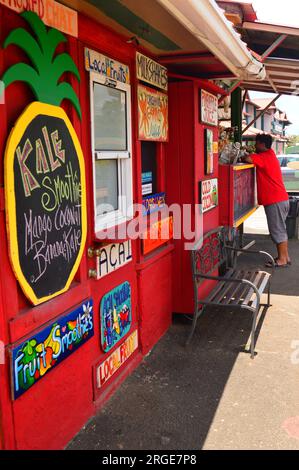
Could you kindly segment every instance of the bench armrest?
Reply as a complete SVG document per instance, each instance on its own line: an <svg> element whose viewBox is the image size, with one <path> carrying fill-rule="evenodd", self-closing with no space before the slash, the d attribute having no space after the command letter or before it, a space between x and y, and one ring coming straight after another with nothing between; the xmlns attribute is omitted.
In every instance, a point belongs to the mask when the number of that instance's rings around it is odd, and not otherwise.
<svg viewBox="0 0 299 470"><path fill-rule="evenodd" d="M206 275L202 274L195 274L196 279L197 278L202 278L208 280L214 280L229 283L233 283L246 284L252 287L257 297L257 304L259 307L260 303L260 293L257 288L252 282L245 279L232 279L224 277Z"/></svg>
<svg viewBox="0 0 299 470"><path fill-rule="evenodd" d="M273 275L275 267L275 261L273 257L267 252L258 250L250 250L238 248L234 248L227 245L225 245L224 248L232 251L239 252L243 254L259 254L268 257L272 265L272 275Z"/></svg>

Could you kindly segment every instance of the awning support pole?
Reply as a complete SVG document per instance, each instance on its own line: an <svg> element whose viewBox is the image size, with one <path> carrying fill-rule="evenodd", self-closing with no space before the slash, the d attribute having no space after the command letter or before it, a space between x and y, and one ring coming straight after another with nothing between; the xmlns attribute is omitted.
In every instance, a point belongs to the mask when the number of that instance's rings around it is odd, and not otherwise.
<svg viewBox="0 0 299 470"><path fill-rule="evenodd" d="M226 96L231 95L235 89L236 89L241 85L242 81L238 80L236 80L236 81L232 83L231 87L226 91L227 95ZM219 100L219 104L221 104L225 97L225 96L222 96Z"/></svg>
<svg viewBox="0 0 299 470"><path fill-rule="evenodd" d="M264 62L270 55L274 50L278 48L281 44L287 37L287 35L285 34L281 34L268 49L262 54L261 58L261 62Z"/></svg>
<svg viewBox="0 0 299 470"><path fill-rule="evenodd" d="M232 92L231 97L231 125L237 129L234 133L234 141L236 142L240 142L241 144L242 136L242 89L239 87Z"/></svg>
<svg viewBox="0 0 299 470"><path fill-rule="evenodd" d="M257 114L255 118L243 129L242 134L244 134L259 118L264 115L267 110L276 102L278 98L280 98L282 94L278 94L277 96L273 98L273 99L263 110L258 113Z"/></svg>

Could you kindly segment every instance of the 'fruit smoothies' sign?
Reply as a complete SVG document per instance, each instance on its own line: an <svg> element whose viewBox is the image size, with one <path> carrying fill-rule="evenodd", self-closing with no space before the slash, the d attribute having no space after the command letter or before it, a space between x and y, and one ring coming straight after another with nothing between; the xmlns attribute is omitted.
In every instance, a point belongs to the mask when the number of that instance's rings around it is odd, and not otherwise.
<svg viewBox="0 0 299 470"><path fill-rule="evenodd" d="M97 279L102 278L120 268L128 263L132 260L132 253L131 240L124 241L126 242L115 244L111 244L100 248L96 259L97 261Z"/></svg>
<svg viewBox="0 0 299 470"><path fill-rule="evenodd" d="M138 86L138 108L139 130L139 140L166 142L168 139L168 96L162 93L143 86Z"/></svg>
<svg viewBox="0 0 299 470"><path fill-rule="evenodd" d="M0 4L4 5L16 12L20 13L24 11L31 11L37 14L43 21L47 25L55 28L65 33L78 38L78 13L75 11L60 3L53 0L0 0Z"/></svg>
<svg viewBox="0 0 299 470"><path fill-rule="evenodd" d="M123 83L128 84L130 83L130 78L129 67L126 65L114 60L95 51L85 48L85 67L87 71L91 72L95 72L100 75L107 78Z"/></svg>
<svg viewBox="0 0 299 470"><path fill-rule="evenodd" d="M84 160L78 138L67 116L62 108L35 102L29 106L17 122L10 136L5 156L6 192L6 201L9 231L10 251L13 268L26 296L35 304L43 302L67 290L78 268L83 252L86 235L85 183Z"/></svg>
<svg viewBox="0 0 299 470"><path fill-rule="evenodd" d="M159 247L163 245L173 238L173 217L168 217L158 221L152 224L149 230L144 234L143 245L143 254L147 254Z"/></svg>
<svg viewBox="0 0 299 470"><path fill-rule="evenodd" d="M97 387L100 388L108 382L111 378L123 365L138 348L138 333L136 329L106 360L98 366L96 373L97 377Z"/></svg>
<svg viewBox="0 0 299 470"><path fill-rule="evenodd" d="M12 349L12 366L13 396L14 400L18 398L55 367L72 354L85 343L94 335L93 304L92 300L88 300L70 313L55 322L34 336L25 341L20 345Z"/></svg>
<svg viewBox="0 0 299 470"><path fill-rule="evenodd" d="M131 288L129 283L125 282L105 295L102 300L100 306L101 328L101 345L104 352L107 352L129 332L132 320L131 307Z"/></svg>
<svg viewBox="0 0 299 470"><path fill-rule="evenodd" d="M204 213L218 206L218 180L219 179L215 178L213 179L207 180L200 182L200 189L199 187L201 198L200 202L202 205L202 212Z"/></svg>
<svg viewBox="0 0 299 470"><path fill-rule="evenodd" d="M205 91L206 90L201 90L201 120L202 122L213 126L217 126L218 124L218 98L214 95Z"/></svg>
<svg viewBox="0 0 299 470"><path fill-rule="evenodd" d="M157 87L167 92L168 86L168 81L167 68L161 65L150 58L138 52L136 54L136 71L138 79Z"/></svg>

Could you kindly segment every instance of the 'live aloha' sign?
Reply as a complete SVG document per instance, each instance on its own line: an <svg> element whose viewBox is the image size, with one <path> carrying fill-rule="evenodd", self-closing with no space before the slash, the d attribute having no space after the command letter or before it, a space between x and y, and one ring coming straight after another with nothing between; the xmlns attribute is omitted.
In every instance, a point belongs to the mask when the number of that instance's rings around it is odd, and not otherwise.
<svg viewBox="0 0 299 470"><path fill-rule="evenodd" d="M5 6L18 13L22 13L24 11L31 11L37 14L47 26L53 27L65 33L78 38L78 13L70 8L57 2L54 0L0 0L0 4Z"/></svg>

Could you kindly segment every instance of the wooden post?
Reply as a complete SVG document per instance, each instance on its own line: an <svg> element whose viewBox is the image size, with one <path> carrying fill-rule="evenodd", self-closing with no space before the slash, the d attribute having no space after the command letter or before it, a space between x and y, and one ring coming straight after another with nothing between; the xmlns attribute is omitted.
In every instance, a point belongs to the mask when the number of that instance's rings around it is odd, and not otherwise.
<svg viewBox="0 0 299 470"><path fill-rule="evenodd" d="M231 123L232 127L236 127L237 129L234 134L234 141L236 142L240 142L241 144L242 138L242 89L239 87L233 91L231 95Z"/></svg>

